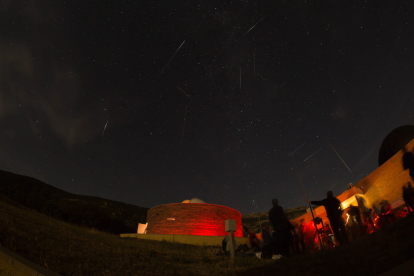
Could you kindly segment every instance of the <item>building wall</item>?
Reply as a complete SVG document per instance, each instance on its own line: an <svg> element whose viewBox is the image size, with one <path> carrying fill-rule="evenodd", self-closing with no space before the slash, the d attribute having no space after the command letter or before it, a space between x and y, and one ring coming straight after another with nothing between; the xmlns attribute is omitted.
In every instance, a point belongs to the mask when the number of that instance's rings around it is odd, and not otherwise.
<svg viewBox="0 0 414 276"><path fill-rule="evenodd" d="M410 176L408 170L404 170L402 159L404 152L402 149L390 159L377 169L354 185L355 186L336 197L342 202L353 197L357 197L358 201L348 200L349 201L353 201L352 205L359 206L361 210L372 208L381 209L379 204L382 200L386 200L390 203L393 203L402 197L402 187L410 182L414 185L413 180ZM314 209L314 215L323 218L324 223L329 221L326 215L325 208L322 206ZM312 215L310 212L291 221L291 223L299 225L301 220L304 219L308 221L312 220ZM414 152L414 138L406 146L407 151ZM343 213L343 219L347 219L346 214L349 208L346 208Z"/></svg>
<svg viewBox="0 0 414 276"><path fill-rule="evenodd" d="M404 153L401 149L399 152L377 169L357 183L355 186L363 187L364 194L360 203L368 208L379 207L379 203L383 200L388 200L391 204L402 197L402 187L409 182L413 182L409 174L409 171L403 169L403 165L402 158ZM414 138L406 145L406 149L409 151L414 151Z"/></svg>
<svg viewBox="0 0 414 276"><path fill-rule="evenodd" d="M358 194L362 194L363 192L359 188L355 187L349 189L336 197L342 202L348 200L349 203L355 206L359 205L358 204L355 197ZM314 217L318 216L322 219L324 224L329 222L325 208L323 206L319 206L313 210ZM308 213L303 215L291 221L292 225L300 225L300 221L304 218L307 223L313 219L312 214L311 212ZM343 217L345 220L347 219L346 214L349 209L349 206L342 206L345 208L343 213ZM317 200L323 200L321 199L314 199Z"/></svg>
<svg viewBox="0 0 414 276"><path fill-rule="evenodd" d="M204 236L184 235L162 234L120 234L120 238L136 238L141 239L162 241L175 242L197 245L206 246L222 246L223 236ZM250 248L250 242L248 237L235 237L235 239L237 246L240 245L247 244Z"/></svg>
<svg viewBox="0 0 414 276"><path fill-rule="evenodd" d="M176 203L172 204L161 205L150 209L147 213L147 221L148 223L147 234L164 234L187 235L219 236L223 236L228 234L225 230L225 220L230 219L236 220L237 230L234 234L237 237L243 237L242 230L241 214L237 211L231 208L219 205L199 203Z"/></svg>

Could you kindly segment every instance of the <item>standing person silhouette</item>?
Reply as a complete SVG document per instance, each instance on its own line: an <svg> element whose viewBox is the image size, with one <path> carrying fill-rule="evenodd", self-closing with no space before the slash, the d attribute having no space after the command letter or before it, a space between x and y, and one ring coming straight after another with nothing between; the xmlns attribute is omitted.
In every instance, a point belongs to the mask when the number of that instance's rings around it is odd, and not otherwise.
<svg viewBox="0 0 414 276"><path fill-rule="evenodd" d="M288 228L288 223L290 224L286 217L286 216L282 207L278 205L278 199L273 199L272 202L273 207L269 211L269 220L273 228L274 253L280 255L284 256L288 255L286 243L287 235L287 231L291 231Z"/></svg>
<svg viewBox="0 0 414 276"><path fill-rule="evenodd" d="M405 203L407 207L408 212L411 213L414 209L414 200L411 194L411 192L407 186L403 186L403 191L402 196Z"/></svg>
<svg viewBox="0 0 414 276"><path fill-rule="evenodd" d="M402 158L403 164L403 169L405 170L409 170L409 174L414 182L414 153L409 151L404 147L403 150L404 153Z"/></svg>
<svg viewBox="0 0 414 276"><path fill-rule="evenodd" d="M337 239L340 245L348 242L348 238L344 222L342 217L342 213L341 202L337 198L333 196L333 192L328 190L327 194L327 198L323 200L319 201L309 201L310 204L317 205L322 205L325 207L327 214L329 220L336 239Z"/></svg>
<svg viewBox="0 0 414 276"><path fill-rule="evenodd" d="M364 230L363 225L359 208L356 206L351 205L350 208L350 209L347 213L350 217L358 226L358 238L362 236L364 233L363 228Z"/></svg>

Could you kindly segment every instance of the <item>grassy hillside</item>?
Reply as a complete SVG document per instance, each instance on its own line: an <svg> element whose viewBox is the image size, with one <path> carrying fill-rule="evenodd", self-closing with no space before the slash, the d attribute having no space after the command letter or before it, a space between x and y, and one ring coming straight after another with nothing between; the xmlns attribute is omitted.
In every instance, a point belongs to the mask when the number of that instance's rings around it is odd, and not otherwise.
<svg viewBox="0 0 414 276"><path fill-rule="evenodd" d="M12 173L0 170L0 195L3 195L12 200L38 212L66 222L99 230L116 234L121 233L132 233L136 232L138 223L145 223L148 209L129 204L91 196L75 195L59 189L33 178ZM268 212L244 215L242 218L243 225L249 228L253 228L260 232L259 217L262 223L268 223ZM307 212L305 207L299 207L284 211L290 220Z"/></svg>
<svg viewBox="0 0 414 276"><path fill-rule="evenodd" d="M262 261L256 258L237 258L235 266L229 267L228 257L217 253L222 249L218 247L206 247L173 243L132 239L121 239L119 236L69 224L38 213L0 195L0 245L38 264L62 275L97 275L101 276L160 275L233 275L246 269L268 264L273 261Z"/></svg>
<svg viewBox="0 0 414 276"><path fill-rule="evenodd" d="M136 232L138 223L145 223L148 208L144 208L133 205L115 201L104 199L98 197L78 195L72 194L59 189L33 178L12 173L0 170L0 194L22 205L46 215L71 223L112 233L121 233Z"/></svg>
<svg viewBox="0 0 414 276"><path fill-rule="evenodd" d="M134 239L121 239L119 236L69 224L38 213L3 196L0 196L0 245L38 264L62 275L104 275L108 276L123 275L202 275L319 275L323 274L338 275L377 275L394 267L414 257L414 216L402 219L387 227L342 247L303 256L291 257L278 260L260 260L254 257L249 258L237 257L234 265L230 265L228 256L218 254L220 247L207 247Z"/></svg>

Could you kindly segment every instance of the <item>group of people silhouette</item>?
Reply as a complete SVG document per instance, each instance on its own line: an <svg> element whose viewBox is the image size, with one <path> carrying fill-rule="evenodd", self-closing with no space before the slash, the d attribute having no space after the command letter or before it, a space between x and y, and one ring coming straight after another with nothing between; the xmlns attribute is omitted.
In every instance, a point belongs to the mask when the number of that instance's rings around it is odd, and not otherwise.
<svg viewBox="0 0 414 276"><path fill-rule="evenodd" d="M263 251L264 257L271 255L278 255L285 256L301 254L314 251L322 247L332 247L336 245L340 245L348 242L348 238L346 232L345 224L342 218L341 202L334 196L332 191L328 191L327 198L320 201L309 201L310 204L324 206L331 225L324 223L318 216L311 221L304 219L300 220L300 225L291 225L277 199L272 199L272 207L269 212L269 221L272 228L272 242L273 246L269 246L266 250ZM319 240L319 245L317 244Z"/></svg>
<svg viewBox="0 0 414 276"><path fill-rule="evenodd" d="M269 223L261 224L261 238L258 237L254 229L248 229L248 233L251 246L250 252L245 245L243 252L248 252L249 256L256 254L261 254L261 258L271 258L303 254L342 245L359 238L366 234L370 234L383 227L394 222L399 217L404 217L405 213L401 211L396 215L390 203L386 200L381 201L379 209L375 206L371 209L365 208L363 204L361 208L351 205L347 211L345 220L344 211L342 208L340 200L333 196L333 192L328 190L326 199L318 201L307 201L311 205L324 206L330 223L323 222L321 218L315 216L311 221L305 218L301 219L298 225L292 224L287 218L282 206L280 206L277 198L272 200L272 207L268 212ZM403 186L402 198L406 206L408 213L414 212L414 189L410 181ZM408 170L411 178L414 182L414 153L403 149L404 153L402 159L403 169ZM351 189L354 185L350 184L347 188Z"/></svg>

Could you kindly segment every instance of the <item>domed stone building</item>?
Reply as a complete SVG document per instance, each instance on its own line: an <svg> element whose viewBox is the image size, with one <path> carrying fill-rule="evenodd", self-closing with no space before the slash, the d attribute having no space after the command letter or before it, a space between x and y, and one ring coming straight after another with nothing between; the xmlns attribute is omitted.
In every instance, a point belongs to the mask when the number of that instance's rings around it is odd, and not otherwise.
<svg viewBox="0 0 414 276"><path fill-rule="evenodd" d="M235 237L243 237L242 228L241 214L234 209L224 206L205 203L202 199L194 198L190 200L185 200L181 203L175 203L162 205L151 208L147 213L147 223L146 234L163 234L186 235L213 236L223 236L228 234L225 230L225 220L231 219L236 221L237 231L233 233Z"/></svg>

